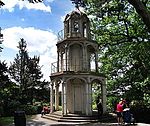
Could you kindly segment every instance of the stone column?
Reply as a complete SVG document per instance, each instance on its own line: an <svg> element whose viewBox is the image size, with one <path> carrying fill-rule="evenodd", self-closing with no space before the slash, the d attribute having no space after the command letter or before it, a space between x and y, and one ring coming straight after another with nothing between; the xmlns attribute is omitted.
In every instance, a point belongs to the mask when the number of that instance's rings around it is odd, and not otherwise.
<svg viewBox="0 0 150 126"><path fill-rule="evenodd" d="M64 115L67 115L67 84L68 83L64 82Z"/></svg>
<svg viewBox="0 0 150 126"><path fill-rule="evenodd" d="M86 105L86 109L85 107L86 111L86 115L89 115L89 99L88 95L89 91L88 93L89 89L88 88L88 84L87 82L85 86L86 86L85 90L86 88L86 92L85 96L86 102L85 101Z"/></svg>
<svg viewBox="0 0 150 126"><path fill-rule="evenodd" d="M59 85L58 82L55 86L55 110L59 110Z"/></svg>
<svg viewBox="0 0 150 126"><path fill-rule="evenodd" d="M54 110L53 103L54 105L54 93L53 88L54 84L52 82L51 86L50 95L50 112L51 114Z"/></svg>
<svg viewBox="0 0 150 126"><path fill-rule="evenodd" d="M62 104L62 115L64 115L64 83L62 83L62 92L61 96Z"/></svg>
<svg viewBox="0 0 150 126"><path fill-rule="evenodd" d="M63 57L63 53L61 52L60 56L61 54L61 60L60 58L61 62L61 69L60 67L61 71L61 73L64 69L64 62Z"/></svg>
<svg viewBox="0 0 150 126"><path fill-rule="evenodd" d="M86 115L92 115L92 102L91 89L91 84L88 82L86 85Z"/></svg>
<svg viewBox="0 0 150 126"><path fill-rule="evenodd" d="M68 58L69 60L68 55L68 48L66 44L65 46L65 61L66 59L65 63L66 63L65 71L68 71L68 61L69 63Z"/></svg>
<svg viewBox="0 0 150 126"><path fill-rule="evenodd" d="M103 109L103 113L105 113L107 109L106 106L106 99L107 101L106 96L106 85L105 78L102 83L102 103Z"/></svg>
<svg viewBox="0 0 150 126"><path fill-rule="evenodd" d="M88 57L87 50L87 45L85 43L83 46L84 56L84 60L83 58L84 62L83 60L84 65L83 63L84 67L84 70L87 70L85 71L89 70L88 58L87 55Z"/></svg>
<svg viewBox="0 0 150 126"><path fill-rule="evenodd" d="M63 115L67 115L67 97L66 93L67 89L67 85L66 82L63 82L62 87L62 113Z"/></svg>
<svg viewBox="0 0 150 126"><path fill-rule="evenodd" d="M59 57L60 55L59 56L59 52L60 54L59 49L57 49L57 72L59 72L59 64L60 60L59 62Z"/></svg>
<svg viewBox="0 0 150 126"><path fill-rule="evenodd" d="M89 115L92 115L92 86L90 82L89 85Z"/></svg>
<svg viewBox="0 0 150 126"><path fill-rule="evenodd" d="M72 19L69 19L69 37L73 36L72 35L72 29L73 31L72 27L73 29Z"/></svg>

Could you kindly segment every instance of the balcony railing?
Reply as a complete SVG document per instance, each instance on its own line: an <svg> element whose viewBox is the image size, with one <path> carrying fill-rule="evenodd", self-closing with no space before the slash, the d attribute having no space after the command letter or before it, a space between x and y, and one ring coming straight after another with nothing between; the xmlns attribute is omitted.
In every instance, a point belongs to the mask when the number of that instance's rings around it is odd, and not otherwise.
<svg viewBox="0 0 150 126"><path fill-rule="evenodd" d="M81 60L77 62L72 63L71 59L70 62L67 63L66 60L62 60L64 61L60 63L62 64L57 65L59 64L56 62L51 63L51 74L58 73L60 73L64 71L70 71L79 72L77 71L84 72L96 72L95 66L91 64L89 65L90 64L86 62L82 60Z"/></svg>
<svg viewBox="0 0 150 126"><path fill-rule="evenodd" d="M64 29L58 32L58 34L57 39L58 37L58 41L60 41L64 39Z"/></svg>

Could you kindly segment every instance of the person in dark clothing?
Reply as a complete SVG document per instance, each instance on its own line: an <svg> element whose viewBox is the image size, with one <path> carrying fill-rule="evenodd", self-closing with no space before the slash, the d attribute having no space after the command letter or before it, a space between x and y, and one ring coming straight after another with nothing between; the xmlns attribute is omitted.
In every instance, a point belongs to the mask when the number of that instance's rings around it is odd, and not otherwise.
<svg viewBox="0 0 150 126"><path fill-rule="evenodd" d="M102 116L103 112L103 107L101 102L100 101L100 97L98 96L96 100L96 102L98 113L99 116Z"/></svg>
<svg viewBox="0 0 150 126"><path fill-rule="evenodd" d="M98 102L97 107L98 111L98 115L101 116L102 116L103 112L103 110L102 103L100 102Z"/></svg>
<svg viewBox="0 0 150 126"><path fill-rule="evenodd" d="M123 119L124 123L128 123L129 124L133 123L134 125L135 121L135 120L132 113L131 112L129 105L126 104L126 107L123 111Z"/></svg>
<svg viewBox="0 0 150 126"><path fill-rule="evenodd" d="M130 109L131 108L127 107L123 110L123 119L124 123L131 123L131 114Z"/></svg>

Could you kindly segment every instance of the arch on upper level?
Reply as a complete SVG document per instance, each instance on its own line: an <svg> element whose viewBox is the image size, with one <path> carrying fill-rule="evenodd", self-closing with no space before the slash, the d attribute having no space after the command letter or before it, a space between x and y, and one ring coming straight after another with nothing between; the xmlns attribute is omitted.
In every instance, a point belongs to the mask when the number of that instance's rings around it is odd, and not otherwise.
<svg viewBox="0 0 150 126"><path fill-rule="evenodd" d="M81 12L77 11L72 11L71 13L66 15L64 22L64 38L75 37L79 37L90 38L90 34L89 30L90 32L89 26L90 28L90 23L88 18L87 15Z"/></svg>

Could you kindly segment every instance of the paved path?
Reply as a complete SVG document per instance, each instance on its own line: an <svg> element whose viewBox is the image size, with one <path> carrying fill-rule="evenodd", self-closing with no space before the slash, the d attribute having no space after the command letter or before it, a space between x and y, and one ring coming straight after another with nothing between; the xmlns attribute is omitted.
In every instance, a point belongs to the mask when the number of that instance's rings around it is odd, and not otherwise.
<svg viewBox="0 0 150 126"><path fill-rule="evenodd" d="M36 115L33 119L29 120L27 120L27 122L26 126L118 126L118 124L116 123L99 123L101 122L97 123L87 123L89 124L85 123L87 124L83 123L82 124L80 123L81 124L77 123L79 124L74 123L58 122L50 120L43 118L42 119L40 115ZM137 122L136 126L150 126L150 124L138 123ZM10 125L8 126L14 126L14 124Z"/></svg>

